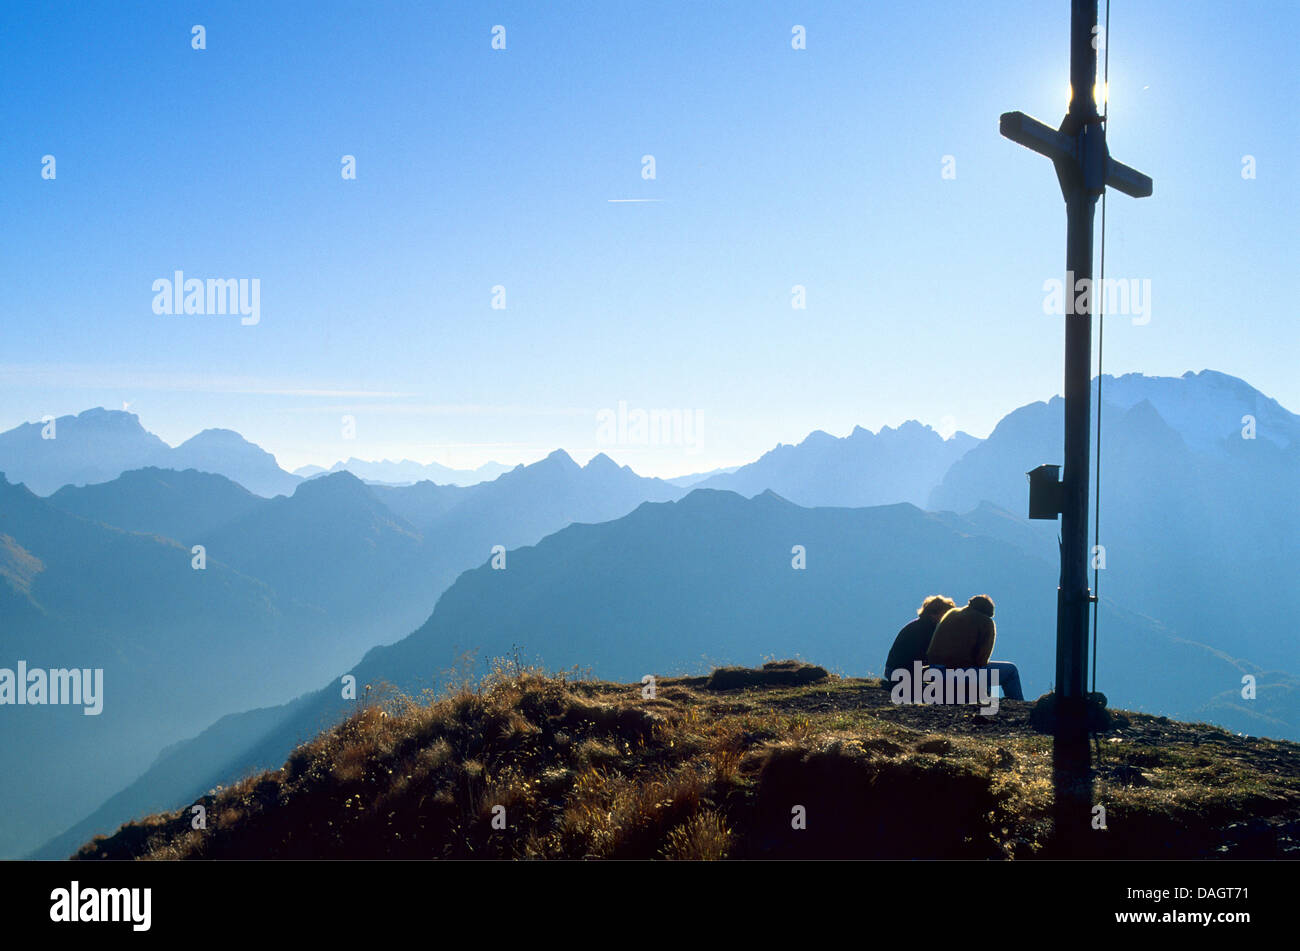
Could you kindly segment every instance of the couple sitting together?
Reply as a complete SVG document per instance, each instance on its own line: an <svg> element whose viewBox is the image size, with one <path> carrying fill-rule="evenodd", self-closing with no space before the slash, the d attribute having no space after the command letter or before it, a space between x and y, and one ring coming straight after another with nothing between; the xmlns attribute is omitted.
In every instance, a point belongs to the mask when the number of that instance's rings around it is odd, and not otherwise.
<svg viewBox="0 0 1300 951"><path fill-rule="evenodd" d="M965 607L957 609L954 600L936 595L925 599L918 612L918 617L900 630L889 652L885 667L885 680L891 680L895 671L903 668L911 677L915 661L930 667L997 671L997 682L1007 700L1023 700L1018 668L1009 662L989 662L996 637L993 601L986 595L973 596Z"/></svg>

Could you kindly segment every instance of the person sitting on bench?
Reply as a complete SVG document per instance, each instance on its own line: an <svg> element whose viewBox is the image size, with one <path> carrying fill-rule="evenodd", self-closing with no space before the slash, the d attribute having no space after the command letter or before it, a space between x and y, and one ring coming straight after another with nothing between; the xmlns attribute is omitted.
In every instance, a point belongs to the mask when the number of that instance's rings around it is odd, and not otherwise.
<svg viewBox="0 0 1300 951"><path fill-rule="evenodd" d="M948 610L939 621L926 651L925 663L946 668L983 669L997 672L998 682L1006 699L1024 700L1017 666L1007 662L989 662L996 638L993 601L986 595L978 595L969 599L967 606Z"/></svg>
<svg viewBox="0 0 1300 951"><path fill-rule="evenodd" d="M948 611L956 606L953 600L944 596L934 595L925 599L917 613L918 617L902 628L898 633L888 654L884 674L884 680L891 680L893 671L902 668L912 675L914 662L919 661L924 664L927 649L940 618Z"/></svg>

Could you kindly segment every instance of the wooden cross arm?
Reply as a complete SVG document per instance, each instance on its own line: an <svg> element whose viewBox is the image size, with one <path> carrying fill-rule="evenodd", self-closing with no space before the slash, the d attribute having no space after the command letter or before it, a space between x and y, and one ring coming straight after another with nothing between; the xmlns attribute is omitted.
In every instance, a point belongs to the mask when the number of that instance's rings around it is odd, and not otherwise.
<svg viewBox="0 0 1300 951"><path fill-rule="evenodd" d="M1153 180L1139 171L1108 157L1106 171L1105 184L1125 194L1135 198L1150 197L1153 192Z"/></svg>
<svg viewBox="0 0 1300 951"><path fill-rule="evenodd" d="M1004 113L1000 118L1000 132L1005 137L1051 159L1060 169L1080 160L1076 139L1019 111ZM1153 192L1153 183L1151 178L1105 155L1105 179L1104 184L1132 197L1149 197Z"/></svg>
<svg viewBox="0 0 1300 951"><path fill-rule="evenodd" d="M1002 114L1000 118L1000 131L1003 136L1058 163L1075 157L1075 142L1073 138L1021 112L1017 111Z"/></svg>

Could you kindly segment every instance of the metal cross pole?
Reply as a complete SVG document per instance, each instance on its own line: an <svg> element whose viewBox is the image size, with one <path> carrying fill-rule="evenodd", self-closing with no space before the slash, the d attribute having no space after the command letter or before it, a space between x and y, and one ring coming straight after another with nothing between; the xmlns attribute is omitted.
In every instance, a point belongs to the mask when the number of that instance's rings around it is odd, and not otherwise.
<svg viewBox="0 0 1300 951"><path fill-rule="evenodd" d="M1085 776L1088 768L1086 675L1089 613L1092 600L1087 578L1088 544L1089 443L1092 309L1101 289L1091 288L1095 203L1107 185L1136 198L1150 196L1152 179L1110 157L1093 90L1097 79L1097 0L1072 0L1070 51L1071 98L1068 111L1058 130L1017 111L1001 115L1000 134L1053 160L1067 210L1066 287L1065 370L1064 472L1056 508L1061 516L1061 565L1057 617L1055 758L1058 768L1058 821L1063 815L1061 766ZM1089 288L1082 313L1073 304L1076 294ZM1067 820L1073 828L1080 818L1076 812Z"/></svg>

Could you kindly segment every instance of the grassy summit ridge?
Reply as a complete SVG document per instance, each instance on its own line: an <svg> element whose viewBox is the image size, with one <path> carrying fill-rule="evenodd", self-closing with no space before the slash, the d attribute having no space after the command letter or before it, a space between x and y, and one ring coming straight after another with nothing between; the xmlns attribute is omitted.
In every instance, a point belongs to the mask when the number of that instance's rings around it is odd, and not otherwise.
<svg viewBox="0 0 1300 951"><path fill-rule="evenodd" d="M759 858L763 857L1028 858L1047 855L1052 797L1050 740L1029 726L1030 703L1003 702L997 715L981 718L972 708L895 705L881 680L836 678L813 666L786 661L753 671L729 667L708 677L660 679L653 699L642 698L643 687L545 673L506 663L481 683L422 701L399 695L370 701L345 721L296 749L281 769L251 776L202 798L208 828L193 830L191 808L150 816L82 846L77 858ZM1094 801L1105 806L1107 830L1095 832L1097 857L1300 857L1300 745L1234 735L1218 728L1131 713L1116 717L1117 728L1096 738L1100 756ZM807 828L791 828L795 806L803 806Z"/></svg>

